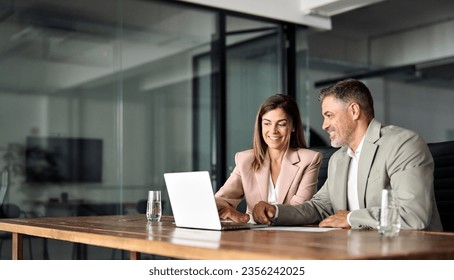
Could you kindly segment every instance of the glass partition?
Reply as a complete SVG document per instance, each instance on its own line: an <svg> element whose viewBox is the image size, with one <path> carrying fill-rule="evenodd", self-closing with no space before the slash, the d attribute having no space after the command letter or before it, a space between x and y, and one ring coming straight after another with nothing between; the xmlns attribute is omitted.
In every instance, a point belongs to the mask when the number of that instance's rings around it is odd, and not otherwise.
<svg viewBox="0 0 454 280"><path fill-rule="evenodd" d="M1 120L0 146L2 150L3 181L0 196L1 202L18 204L28 216L127 214L141 212L148 189L164 189L163 172L188 171L206 166L196 160L204 161L211 152L208 147L195 149L195 139L200 143L210 142L210 126L203 123L211 121L210 96L198 96L194 94L194 78L203 74L204 83L210 83L211 61L207 61L196 70L194 66L194 57L211 51L211 42L215 29L216 13L192 9L161 1L107 1L103 0L67 2L44 0L19 0L1 4L0 49L2 56L0 63L0 98ZM167 196L163 195L165 215L171 213ZM199 123L194 120L195 111L202 112ZM84 178L91 172L97 173L95 179Z"/></svg>
<svg viewBox="0 0 454 280"><path fill-rule="evenodd" d="M119 201L118 193L119 187L116 176L118 168L117 132L119 128L116 121L118 112L115 106L120 90L118 79L112 79L110 83L100 82L119 73L121 66L118 59L120 53L117 26L117 5L104 5L108 1L100 1L89 7L89 0L63 4L57 1L19 1L1 4L2 20L0 24L0 48L2 56L0 63L0 103L2 114L0 144L2 148L2 188L4 196L0 202L18 204L26 216L76 215L84 203L108 203L116 214L119 210L116 206ZM98 173L95 179L87 180L82 178L90 171ZM93 196L96 191L101 194Z"/></svg>
<svg viewBox="0 0 454 280"><path fill-rule="evenodd" d="M282 25L262 21L245 19L240 17L228 16L226 20L226 53L227 57L226 61L226 130L228 131L226 145L227 177L235 167L234 156L236 152L252 148L254 125L257 112L262 102L268 97L277 93L283 93L283 76L283 44Z"/></svg>
<svg viewBox="0 0 454 280"><path fill-rule="evenodd" d="M318 100L318 92L314 91L311 83L313 78L310 69L311 65L310 60L310 52L308 44L308 37L312 31L310 31L304 27L296 27L296 87L297 91L296 98L299 105L302 120L305 127L305 136L306 142L309 147L325 146L329 144L329 140L325 135L321 128L322 122L321 106Z"/></svg>

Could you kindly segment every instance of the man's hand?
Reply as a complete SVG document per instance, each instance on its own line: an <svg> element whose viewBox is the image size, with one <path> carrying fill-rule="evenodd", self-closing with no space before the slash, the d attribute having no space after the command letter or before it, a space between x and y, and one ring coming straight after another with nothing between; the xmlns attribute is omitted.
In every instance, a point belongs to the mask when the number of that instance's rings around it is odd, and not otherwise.
<svg viewBox="0 0 454 280"><path fill-rule="evenodd" d="M350 212L345 210L340 210L333 215L326 218L322 221L320 222L319 226L322 227L334 227L348 229L352 227L348 224L347 216Z"/></svg>
<svg viewBox="0 0 454 280"><path fill-rule="evenodd" d="M218 210L219 216L221 219L226 220L230 220L237 223L248 223L250 218L248 214L239 212L237 210L230 206L226 206Z"/></svg>
<svg viewBox="0 0 454 280"><path fill-rule="evenodd" d="M253 211L253 217L256 223L261 224L265 224L269 225L271 224L271 220L275 217L276 211L276 210L275 206L270 204L263 201L261 201L255 205Z"/></svg>

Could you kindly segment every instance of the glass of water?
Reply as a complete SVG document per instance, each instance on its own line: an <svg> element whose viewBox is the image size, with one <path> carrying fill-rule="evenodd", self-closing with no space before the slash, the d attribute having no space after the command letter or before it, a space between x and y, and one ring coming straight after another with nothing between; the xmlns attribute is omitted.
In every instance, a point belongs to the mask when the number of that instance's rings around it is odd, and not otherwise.
<svg viewBox="0 0 454 280"><path fill-rule="evenodd" d="M378 229L379 234L383 236L392 237L399 235L401 225L400 222L399 205L397 195L395 190L389 189L382 189L382 199L380 213Z"/></svg>
<svg viewBox="0 0 454 280"><path fill-rule="evenodd" d="M148 198L146 212L147 220L153 222L153 221L157 222L160 221L162 213L161 204L161 191L160 191L153 190L148 192Z"/></svg>

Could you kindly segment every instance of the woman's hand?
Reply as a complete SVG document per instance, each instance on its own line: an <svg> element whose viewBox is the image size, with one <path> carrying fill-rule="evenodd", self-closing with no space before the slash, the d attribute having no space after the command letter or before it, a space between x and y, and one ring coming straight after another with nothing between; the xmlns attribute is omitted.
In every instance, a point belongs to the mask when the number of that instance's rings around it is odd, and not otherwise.
<svg viewBox="0 0 454 280"><path fill-rule="evenodd" d="M219 216L221 219L226 220L230 220L237 223L248 223L250 218L248 214L239 212L237 210L230 206L226 206L224 207L223 207L218 210Z"/></svg>

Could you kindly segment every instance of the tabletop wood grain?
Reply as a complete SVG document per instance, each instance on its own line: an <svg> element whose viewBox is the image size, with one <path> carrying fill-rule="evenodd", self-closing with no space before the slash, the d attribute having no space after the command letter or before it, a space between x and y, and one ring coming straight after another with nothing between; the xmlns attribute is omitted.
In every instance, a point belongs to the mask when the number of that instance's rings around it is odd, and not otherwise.
<svg viewBox="0 0 454 280"><path fill-rule="evenodd" d="M311 232L267 230L251 230L219 231L178 228L174 226L172 217L165 217L159 222L147 222L145 215L122 215L116 216L56 217L5 219L0 220L0 230L12 232L15 239L13 246L13 258L22 259L22 236L27 235L112 248L129 251L132 259L140 257L140 253L152 254L181 259L210 259L214 260L225 259L313 259L317 260L354 259L454 259L454 233L402 230L399 236L394 238L386 238L379 236L376 230L334 230L326 232Z"/></svg>

